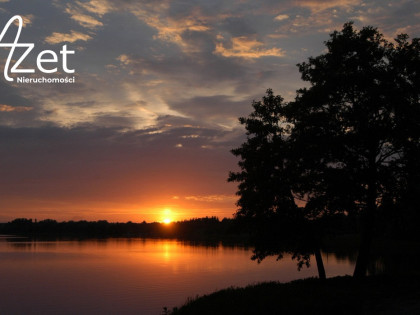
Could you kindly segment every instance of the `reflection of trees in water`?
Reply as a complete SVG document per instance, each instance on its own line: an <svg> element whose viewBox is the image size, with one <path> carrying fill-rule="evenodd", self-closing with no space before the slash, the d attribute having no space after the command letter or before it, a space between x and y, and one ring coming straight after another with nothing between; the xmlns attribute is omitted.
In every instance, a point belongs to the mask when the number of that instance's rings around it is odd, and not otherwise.
<svg viewBox="0 0 420 315"><path fill-rule="evenodd" d="M250 248L250 244L238 242L212 240L194 241L188 240L153 238L112 238L96 239L74 240L47 240L41 239L41 240L25 238L12 238L4 240L8 247L19 250L28 251L33 251L37 249L55 249L59 247L61 243L65 242L67 247L76 247L80 249L95 247L103 249L109 246L112 246L116 244L122 244L129 246L138 246L139 242L144 246L148 242L155 242L160 244L163 241L176 244L177 246L186 247L195 247L216 250L220 248L231 249L238 249L247 250Z"/></svg>
<svg viewBox="0 0 420 315"><path fill-rule="evenodd" d="M46 249L51 250L57 248L58 244L54 241L44 242L39 242L35 240L29 240L25 238L10 238L12 239L7 239L7 246L11 247L14 249L25 251L34 251L38 249Z"/></svg>
<svg viewBox="0 0 420 315"><path fill-rule="evenodd" d="M350 261L351 263L355 263L357 258L357 251L350 252L346 250L328 251L324 251L323 249L322 253L327 256L327 261L329 256L330 256L337 260L338 261Z"/></svg>
<svg viewBox="0 0 420 315"><path fill-rule="evenodd" d="M368 270L368 274L371 275L382 274L389 271L387 270L390 268L387 268L386 261L384 261L383 257L379 256L372 255L372 258L370 264L369 262ZM342 251L333 252L329 252L326 254L333 256L337 261L341 261L343 262L348 261L353 264L355 264L357 260L357 251L346 252L341 250Z"/></svg>
<svg viewBox="0 0 420 315"><path fill-rule="evenodd" d="M10 234L16 231L26 232L28 236L34 231L39 234L29 237L1 236L0 242L5 243L15 250L24 252L44 250L52 250L58 247L63 240L73 240L65 246L81 249L88 249L93 245L97 248L105 248L120 242L134 246L138 246L139 242L145 243L154 240L159 242L166 238L170 242L176 242L178 246L203 247L217 251L222 248L229 249L248 249L253 248L253 244L249 242L249 238L247 234L248 226L234 220L226 220L220 221L216 218L204 218L204 219L179 222L174 222L169 226L158 223L131 223L115 224L104 221L96 222L65 222L59 223L54 221L40 222L33 222L29 220L18 220L11 223L2 225L1 234ZM419 268L416 263L420 257L418 242L400 241L377 241L373 247L372 256L372 261L369 265L368 270L369 274L376 274L385 272L394 274L419 272ZM337 236L326 240L322 247L322 252L339 261L348 261L354 264L356 260L359 238L350 232L344 235L337 232ZM127 234L136 234L136 237L123 237ZM341 225L337 225L337 229L341 231Z"/></svg>
<svg viewBox="0 0 420 315"><path fill-rule="evenodd" d="M368 267L368 274L372 275L385 273L390 274L418 274L420 270L420 266L416 263L420 258L419 244L417 242L401 241L387 241L381 240L374 243L372 254L372 259ZM344 240L343 243L337 242L323 248L323 254L334 258L338 261L350 261L351 263L355 263L357 259L357 247L347 245L349 240ZM353 244L358 244L355 240Z"/></svg>
<svg viewBox="0 0 420 315"><path fill-rule="evenodd" d="M368 272L372 274L384 272L388 274L394 274L398 275L409 274L419 274L420 270L420 267L418 263L420 256L419 244L410 244L410 242L404 242L400 243L392 243L386 247L385 243L380 252L375 252L373 256L377 264L373 265L371 270Z"/></svg>
<svg viewBox="0 0 420 315"><path fill-rule="evenodd" d="M14 249L15 249L23 251L28 251L32 250L32 248L36 246L31 242L17 242L13 241L12 243L8 242L8 244L6 244Z"/></svg>

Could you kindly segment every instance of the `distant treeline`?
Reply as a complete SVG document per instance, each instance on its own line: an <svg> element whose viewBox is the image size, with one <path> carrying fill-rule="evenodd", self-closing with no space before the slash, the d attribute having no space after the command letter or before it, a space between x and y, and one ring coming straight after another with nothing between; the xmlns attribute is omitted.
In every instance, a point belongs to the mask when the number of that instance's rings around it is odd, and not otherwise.
<svg viewBox="0 0 420 315"><path fill-rule="evenodd" d="M193 241L223 241L237 243L250 243L252 238L251 232L254 221L241 218L237 219L231 219L225 218L221 220L216 217L203 217L166 224L157 222L148 223L144 221L140 223L127 222L123 223L112 223L104 220L94 221L71 221L59 222L49 219L39 221L25 218L19 218L7 223L0 223L0 234L26 236L36 238L70 238L74 239L116 237L166 238L175 238ZM378 224L375 234L378 238L395 239L420 240L418 229L418 219L404 220L394 212L378 215ZM356 217L344 216L329 217L329 222L319 222L331 227L329 231L329 236L340 235L348 235L357 233L360 229Z"/></svg>
<svg viewBox="0 0 420 315"><path fill-rule="evenodd" d="M0 234L7 235L11 235L26 236L36 238L94 238L117 237L165 238L175 238L196 241L224 241L238 243L249 243L252 238L251 232L254 221L241 218L231 219L225 218L221 220L216 217L205 217L175 222L168 224L156 222L148 223L144 221L141 223L128 222L124 223L112 223L105 220L93 221L73 221L57 222L56 220L48 219L39 221L25 218L19 218L7 223L0 223ZM357 228L353 224L349 224L350 218L340 217L342 218L335 218L335 229L337 234L352 234Z"/></svg>
<svg viewBox="0 0 420 315"><path fill-rule="evenodd" d="M50 219L39 221L23 218L19 218L7 223L0 223L0 234L26 236L42 238L55 237L59 238L128 237L157 238L175 238L202 241L232 240L236 242L240 240L245 242L250 238L245 224L241 224L238 220L224 218L220 220L216 217L205 217L165 224L156 222L150 223L143 222L139 223L128 222L124 223L111 223L104 220L96 221L74 221L60 222Z"/></svg>

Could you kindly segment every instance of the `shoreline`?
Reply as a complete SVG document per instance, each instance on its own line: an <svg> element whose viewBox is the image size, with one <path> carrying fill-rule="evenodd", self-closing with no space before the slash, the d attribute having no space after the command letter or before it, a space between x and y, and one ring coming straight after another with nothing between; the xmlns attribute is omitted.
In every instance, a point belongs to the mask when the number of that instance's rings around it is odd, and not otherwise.
<svg viewBox="0 0 420 315"><path fill-rule="evenodd" d="M349 276L329 278L323 281L317 278L309 278L286 283L274 282L265 282L241 288L231 287L205 295L190 299L182 306L167 310L166 314L176 315L195 314L305 314L420 314L420 274L409 276L386 275L374 276L369 276L364 279L355 279Z"/></svg>

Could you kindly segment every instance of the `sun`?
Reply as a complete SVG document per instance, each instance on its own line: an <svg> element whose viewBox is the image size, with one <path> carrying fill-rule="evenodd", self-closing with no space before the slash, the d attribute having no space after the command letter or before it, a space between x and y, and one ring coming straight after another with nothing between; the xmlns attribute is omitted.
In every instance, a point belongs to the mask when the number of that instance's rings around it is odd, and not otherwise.
<svg viewBox="0 0 420 315"><path fill-rule="evenodd" d="M161 222L165 224L169 224L173 221L173 217L172 210L169 208L165 208L162 212L162 220Z"/></svg>

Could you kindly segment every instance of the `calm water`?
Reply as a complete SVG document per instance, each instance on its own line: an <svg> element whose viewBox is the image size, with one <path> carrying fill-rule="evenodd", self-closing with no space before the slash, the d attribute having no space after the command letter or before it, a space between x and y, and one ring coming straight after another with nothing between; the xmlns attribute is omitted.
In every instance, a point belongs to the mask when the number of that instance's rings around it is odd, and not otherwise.
<svg viewBox="0 0 420 315"><path fill-rule="evenodd" d="M231 286L242 286L263 281L279 280L283 282L316 275L316 265L298 272L294 261L288 256L277 262L273 257L266 259L260 264L250 260L251 250L239 247L226 247L221 245L216 247L196 246L174 240L130 239L110 239L106 240L35 242L18 239L7 239L3 237L0 241L0 314L160 314L164 306L170 308L183 304L187 298L208 293ZM351 274L354 266L348 260L337 260L334 255L324 256L328 276Z"/></svg>

